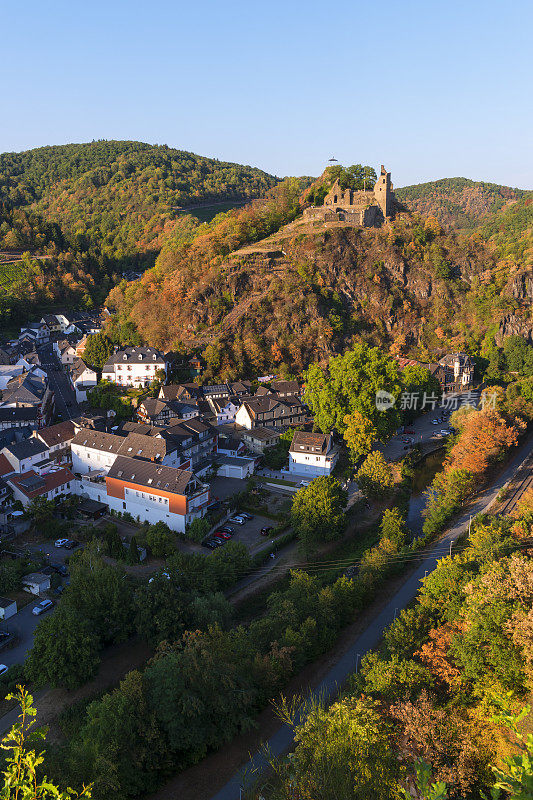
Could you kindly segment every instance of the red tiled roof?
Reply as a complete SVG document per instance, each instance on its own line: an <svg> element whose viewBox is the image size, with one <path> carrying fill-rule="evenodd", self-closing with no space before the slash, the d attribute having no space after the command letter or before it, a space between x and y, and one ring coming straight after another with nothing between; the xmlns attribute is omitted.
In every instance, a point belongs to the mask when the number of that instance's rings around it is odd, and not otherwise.
<svg viewBox="0 0 533 800"><path fill-rule="evenodd" d="M58 470L40 476L33 470L20 474L9 477L9 482L17 486L18 490L25 494L28 498L32 499L40 495L45 494L71 481L75 481L75 477L69 469L65 467ZM42 485L34 489L28 489L24 484L28 478L37 478L43 481Z"/></svg>
<svg viewBox="0 0 533 800"><path fill-rule="evenodd" d="M0 476L2 477L11 473L15 470L4 454L0 454Z"/></svg>

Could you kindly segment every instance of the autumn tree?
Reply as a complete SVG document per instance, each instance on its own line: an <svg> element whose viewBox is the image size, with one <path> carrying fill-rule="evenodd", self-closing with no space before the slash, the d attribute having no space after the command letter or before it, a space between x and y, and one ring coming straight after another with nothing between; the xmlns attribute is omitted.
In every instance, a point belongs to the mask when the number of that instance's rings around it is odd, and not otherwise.
<svg viewBox="0 0 533 800"><path fill-rule="evenodd" d="M343 423L345 426L343 437L350 451L353 462L356 463L360 458L365 456L370 452L377 437L377 432L375 427L371 421L363 416L359 411L355 410L351 414L344 417Z"/></svg>
<svg viewBox="0 0 533 800"><path fill-rule="evenodd" d="M380 451L372 451L367 457L356 474L356 480L359 487L364 494L370 497L378 499L386 496L391 492L394 481L392 468Z"/></svg>

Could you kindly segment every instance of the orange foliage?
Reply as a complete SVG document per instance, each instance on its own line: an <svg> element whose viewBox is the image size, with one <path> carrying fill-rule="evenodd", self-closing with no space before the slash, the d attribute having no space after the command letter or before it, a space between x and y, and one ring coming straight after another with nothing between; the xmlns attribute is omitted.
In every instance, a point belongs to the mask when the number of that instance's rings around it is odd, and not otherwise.
<svg viewBox="0 0 533 800"><path fill-rule="evenodd" d="M493 408L470 414L465 420L461 436L452 449L447 464L447 469L467 469L475 475L483 474L491 462L496 460L502 451L516 444L517 440L517 433L514 427L508 426L503 418Z"/></svg>
<svg viewBox="0 0 533 800"><path fill-rule="evenodd" d="M449 655L452 637L462 629L456 624L446 624L429 632L428 641L415 654L437 679L452 689L457 690L461 683L461 673L453 663Z"/></svg>

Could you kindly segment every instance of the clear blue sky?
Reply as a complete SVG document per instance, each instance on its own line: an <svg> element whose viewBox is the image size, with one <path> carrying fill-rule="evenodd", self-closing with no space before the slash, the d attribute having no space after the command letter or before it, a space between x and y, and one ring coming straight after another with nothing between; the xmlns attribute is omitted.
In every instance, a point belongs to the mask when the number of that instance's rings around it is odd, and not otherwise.
<svg viewBox="0 0 533 800"><path fill-rule="evenodd" d="M396 186L444 177L463 176L533 189L533 118L532 57L533 3L529 0L424 0L284 0L205 0L201 2L129 0L26 0L22 3L2 3L2 58L0 151L22 150L43 145L106 139L126 139L160 143L225 160L252 164L279 175L319 174L331 155L343 163L387 164Z"/></svg>

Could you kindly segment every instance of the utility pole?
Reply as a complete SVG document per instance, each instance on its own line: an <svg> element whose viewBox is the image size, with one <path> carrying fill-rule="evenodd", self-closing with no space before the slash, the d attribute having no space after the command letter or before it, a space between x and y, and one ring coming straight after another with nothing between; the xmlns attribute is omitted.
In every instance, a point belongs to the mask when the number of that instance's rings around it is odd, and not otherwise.
<svg viewBox="0 0 533 800"><path fill-rule="evenodd" d="M469 518L468 534L470 537L471 529L472 516L471 514Z"/></svg>
<svg viewBox="0 0 533 800"><path fill-rule="evenodd" d="M357 675L358 671L358 668L360 656L360 654L357 654L356 657L356 661L355 672Z"/></svg>
<svg viewBox="0 0 533 800"><path fill-rule="evenodd" d="M450 546L449 555L451 558L452 552L453 540L450 540Z"/></svg>

